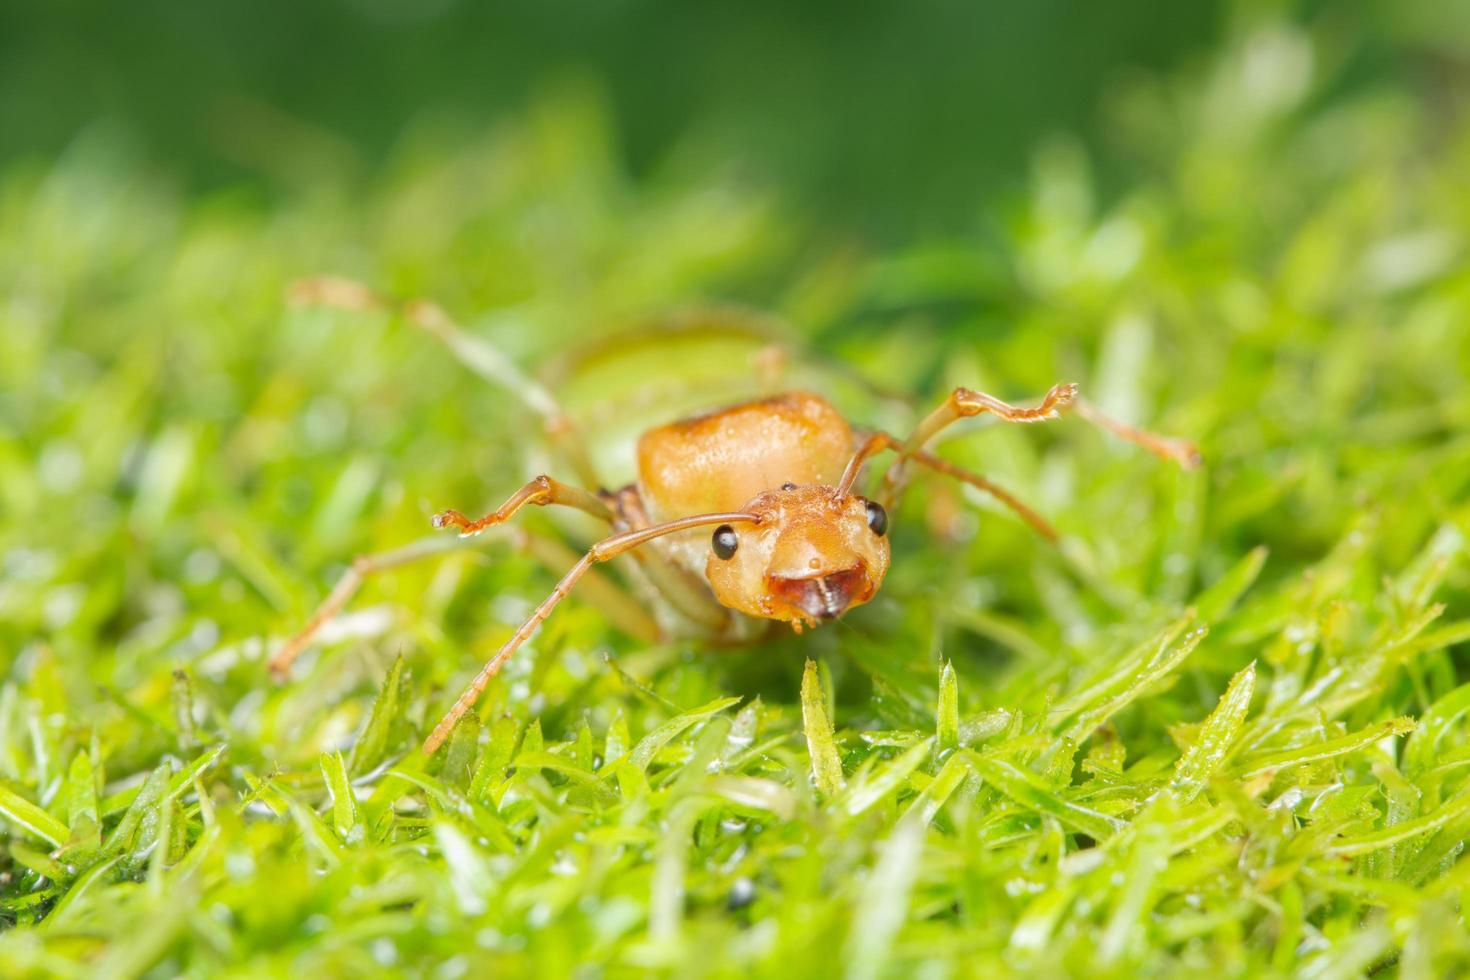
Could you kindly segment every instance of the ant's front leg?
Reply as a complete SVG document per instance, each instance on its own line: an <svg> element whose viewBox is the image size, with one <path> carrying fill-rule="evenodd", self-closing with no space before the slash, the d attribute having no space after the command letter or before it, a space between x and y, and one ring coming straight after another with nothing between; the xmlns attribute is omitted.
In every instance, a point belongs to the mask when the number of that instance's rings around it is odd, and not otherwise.
<svg viewBox="0 0 1470 980"><path fill-rule="evenodd" d="M908 461L917 459L923 446L940 431L960 419L988 413L1009 422L1028 423L1056 419L1074 400L1078 386L1070 382L1054 385L1036 408L1025 408L1014 406L990 395L961 387L954 390L945 402L923 419L906 441L901 443L886 433L873 434L859 449L850 462L838 486L837 497L844 495L856 479L859 469L867 458L885 449L893 449L899 454L884 476L884 497L890 502L895 501L905 489ZM991 492L1026 516L1029 523L1038 526L1029 511L1002 491L997 494L993 485L979 487ZM940 470L942 462L931 457L927 465ZM975 481L984 479L965 480L979 486Z"/></svg>
<svg viewBox="0 0 1470 980"><path fill-rule="evenodd" d="M458 529L462 537L472 536L486 529L506 522L524 507L531 504L539 506L559 505L573 507L610 524L616 519L614 513L600 496L589 491L557 481L544 474L536 477L512 495L502 506L478 520L471 520L456 510L446 510L434 516L432 523L435 528L453 527Z"/></svg>
<svg viewBox="0 0 1470 980"><path fill-rule="evenodd" d="M1202 456L1195 444L1187 440L1165 436L1128 425L1105 414L1085 399L1078 399L1076 406L1076 415L1118 437L1136 444L1159 457L1173 462L1187 470L1196 468L1203 463Z"/></svg>
<svg viewBox="0 0 1470 980"><path fill-rule="evenodd" d="M472 708L489 683L505 663L531 636L557 606L596 564L608 561L655 539L690 529L735 522L759 522L759 515L743 512L726 512L690 516L647 527L619 532L597 542L569 569L550 594L486 663L424 742L424 753L431 754L441 746L461 717Z"/></svg>
<svg viewBox="0 0 1470 980"><path fill-rule="evenodd" d="M1009 492L985 477L922 450L907 452L908 460L987 493L1009 508L1036 531L1054 544L1059 540L1057 532L1046 520ZM867 459L881 451L890 450L901 453L905 451L904 444L889 433L879 431L868 436L862 443L849 464L839 486L839 494L845 494L856 479L859 469ZM879 502L886 509L894 508L906 485L892 478L895 467L888 474Z"/></svg>
<svg viewBox="0 0 1470 980"><path fill-rule="evenodd" d="M1007 422L1026 423L1054 420L1072 405L1077 393L1077 385L1073 383L1061 383L1052 387L1035 408L1025 408L1014 406L990 395L965 388L956 388L946 400L917 426L901 450L901 458L918 450L941 430L960 419L989 413Z"/></svg>
<svg viewBox="0 0 1470 980"><path fill-rule="evenodd" d="M1130 426L1111 418L1089 403L1077 397L1077 384L1061 383L1052 387L1035 408L1016 407L990 395L957 387L941 406L924 418L898 450L898 458L884 478L889 494L901 492L905 475L905 463L916 458L924 445L943 429L960 419L990 413L1007 422L1028 423L1057 419L1066 411L1073 410L1086 421L1186 469L1196 468L1201 462L1201 456L1193 443Z"/></svg>

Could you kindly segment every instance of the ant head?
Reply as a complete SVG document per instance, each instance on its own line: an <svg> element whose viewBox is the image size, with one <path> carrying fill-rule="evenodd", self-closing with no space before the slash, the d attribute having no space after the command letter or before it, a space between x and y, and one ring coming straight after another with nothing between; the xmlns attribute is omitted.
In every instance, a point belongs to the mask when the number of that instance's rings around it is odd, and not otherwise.
<svg viewBox="0 0 1470 980"><path fill-rule="evenodd" d="M787 486L761 493L741 509L759 516L758 523L720 525L711 536L706 575L720 603L749 615L792 622L794 626L817 625L869 600L881 585L888 566L887 515L879 504L851 494L838 495L832 485Z"/></svg>

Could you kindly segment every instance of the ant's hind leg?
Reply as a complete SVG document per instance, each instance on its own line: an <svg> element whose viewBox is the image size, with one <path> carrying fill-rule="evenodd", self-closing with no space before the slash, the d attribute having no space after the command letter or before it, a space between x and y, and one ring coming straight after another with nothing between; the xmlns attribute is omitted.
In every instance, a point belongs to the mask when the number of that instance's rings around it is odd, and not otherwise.
<svg viewBox="0 0 1470 980"><path fill-rule="evenodd" d="M562 409L550 391L521 370L513 361L484 339L466 332L437 304L422 299L403 304L403 316L408 321L441 341L462 364L482 377L513 392L529 407L541 416L546 433L562 452L583 482L596 485L599 479L582 438L574 422Z"/></svg>
<svg viewBox="0 0 1470 980"><path fill-rule="evenodd" d="M419 561L483 546L485 541L433 535L396 549L355 558L302 628L279 647L268 664L272 675L282 678L293 662L311 643L328 623L337 616L371 576ZM660 636L659 628L650 615L622 589L604 576L592 573L583 587L589 602L598 607L615 628L649 642L655 642ZM564 574L580 556L553 538L517 529L510 538L512 543L557 575Z"/></svg>
<svg viewBox="0 0 1470 980"><path fill-rule="evenodd" d="M464 366L486 380L508 391L541 418L545 431L585 484L596 485L599 479L577 428L549 390L519 368L511 359L489 342L465 331L437 304L423 300L400 302L353 280L329 276L304 279L293 283L288 293L290 302L298 306L322 306L355 311L396 311L409 323L439 340Z"/></svg>
<svg viewBox="0 0 1470 980"><path fill-rule="evenodd" d="M337 616L371 575L468 547L468 543L452 538L434 536L421 539L406 546L370 555L361 555L353 559L326 597L303 626L276 650L268 664L271 673L278 678L283 677L296 658L303 652L324 626Z"/></svg>

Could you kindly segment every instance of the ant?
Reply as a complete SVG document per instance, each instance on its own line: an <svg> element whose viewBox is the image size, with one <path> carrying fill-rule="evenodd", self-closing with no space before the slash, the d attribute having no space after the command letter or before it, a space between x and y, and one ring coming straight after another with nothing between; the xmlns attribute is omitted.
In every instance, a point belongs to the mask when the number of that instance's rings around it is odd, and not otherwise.
<svg viewBox="0 0 1470 980"><path fill-rule="evenodd" d="M761 621L785 621L797 632L827 622L870 600L881 586L890 562L889 515L904 491L909 465L924 467L989 493L1052 543L1058 536L1046 521L1008 492L985 478L924 451L934 435L960 419L987 414L1009 423L1053 421L1068 412L1188 469L1201 463L1194 445L1122 424L1078 397L1075 383L1053 386L1035 407L1019 407L982 392L958 387L903 440L882 431L859 433L825 398L803 391L789 392L669 423L645 432L637 443L637 481L616 491L583 489L540 474L494 511L476 520L450 509L436 515L431 524L469 537L505 523L527 505L573 507L607 524L611 532L579 558L529 617L486 663L427 738L423 751L434 753L508 660L595 565L632 552L646 578L677 612L711 637L731 641L752 640ZM575 468L596 486L596 477L570 423L544 389L518 372L503 356L458 328L441 308L415 301L396 308L406 321L436 336L477 372L517 388L542 413L551 435L568 447ZM274 654L269 667L279 678L325 623L339 612L367 575L445 550L413 546L356 560L304 627ZM298 304L391 311L395 304L356 282L323 277L296 284L292 297ZM853 492L859 475L873 456L893 452L875 498ZM623 615L635 632L651 633L647 618Z"/></svg>

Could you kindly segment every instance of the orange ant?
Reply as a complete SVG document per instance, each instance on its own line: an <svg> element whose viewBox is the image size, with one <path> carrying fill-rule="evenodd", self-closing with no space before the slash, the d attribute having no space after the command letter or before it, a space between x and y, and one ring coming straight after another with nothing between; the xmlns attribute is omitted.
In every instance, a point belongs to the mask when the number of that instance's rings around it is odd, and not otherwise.
<svg viewBox="0 0 1470 980"><path fill-rule="evenodd" d="M1188 469L1201 462L1193 444L1123 425L1078 398L1075 383L1053 386L1035 407L1018 407L983 393L958 387L903 440L881 431L859 436L834 406L813 393L791 392L685 419L644 432L637 445L637 482L615 491L582 489L541 474L513 494L501 507L476 521L450 509L433 517L434 528L454 528L464 538L505 523L527 505L574 507L606 523L612 531L577 560L542 603L487 662L424 742L426 754L438 748L512 655L595 565L633 551L647 578L672 606L711 636L727 640L750 639L759 620L788 622L795 631L822 624L870 600L881 586L889 564L889 513L903 492L908 464L923 466L989 493L1053 543L1058 535L1045 520L998 485L923 450L939 431L963 418L989 413L1006 422L1031 423L1055 419L1067 411ZM501 382L527 386L553 435L569 443L575 467L597 482L571 426L549 395L489 348L457 328L438 306L415 302L400 308L405 319L437 336L471 367ZM338 613L366 576L443 550L414 547L357 559L304 627L275 653L269 667L280 677L325 623ZM358 284L334 278L298 283L293 296L299 302L359 309L390 309L390 302ZM894 451L875 499L852 491L863 467L875 454ZM646 619L634 627L648 633Z"/></svg>

